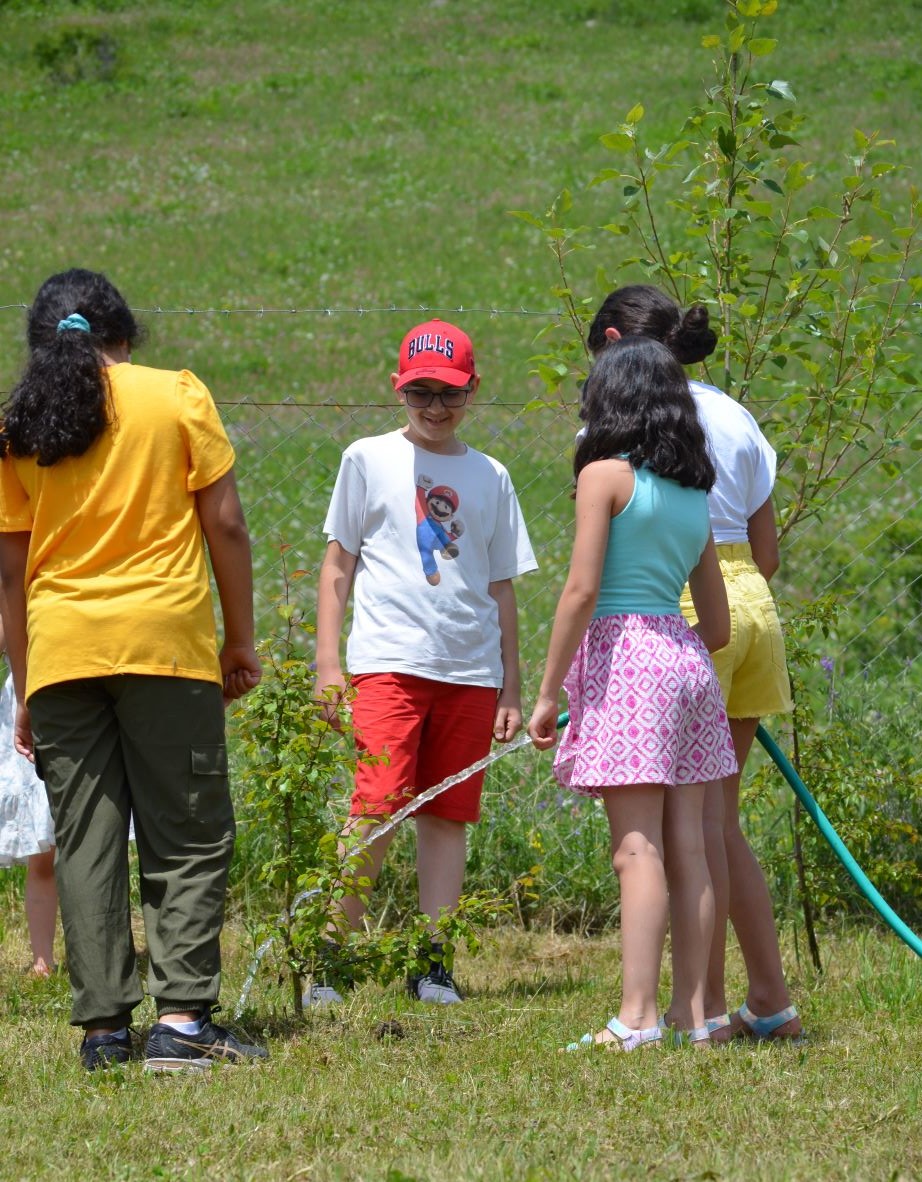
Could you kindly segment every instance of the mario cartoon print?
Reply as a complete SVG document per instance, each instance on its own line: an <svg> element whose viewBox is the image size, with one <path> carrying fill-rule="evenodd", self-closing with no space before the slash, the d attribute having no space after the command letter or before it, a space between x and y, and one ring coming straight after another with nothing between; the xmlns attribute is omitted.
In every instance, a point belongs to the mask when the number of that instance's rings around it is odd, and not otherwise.
<svg viewBox="0 0 922 1182"><path fill-rule="evenodd" d="M460 503L460 498L454 489L446 485L435 485L431 477L419 475L417 479L416 498L416 514L417 518L416 537L424 574L429 584L434 586L439 584L441 576L434 557L437 550L443 559L455 559L460 551L455 540L462 535L464 528L462 523L456 516Z"/></svg>

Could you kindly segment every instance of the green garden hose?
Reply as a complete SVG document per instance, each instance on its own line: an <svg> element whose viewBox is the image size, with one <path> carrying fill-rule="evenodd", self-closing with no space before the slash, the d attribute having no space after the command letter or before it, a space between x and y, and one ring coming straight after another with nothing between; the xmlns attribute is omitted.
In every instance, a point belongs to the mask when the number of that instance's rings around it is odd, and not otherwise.
<svg viewBox="0 0 922 1182"><path fill-rule="evenodd" d="M917 955L922 956L922 940L890 907L867 877L838 835L826 816L777 744L761 723L756 732L756 737L774 761L808 814L817 825L821 833L861 892L888 925ZM569 722L569 714L565 711L559 715L557 722L558 730Z"/></svg>
<svg viewBox="0 0 922 1182"><path fill-rule="evenodd" d="M890 907L867 877L838 835L828 819L776 742L760 724L755 735L785 778L805 810L817 825L821 833L860 891L889 926L917 955L922 956L922 940Z"/></svg>

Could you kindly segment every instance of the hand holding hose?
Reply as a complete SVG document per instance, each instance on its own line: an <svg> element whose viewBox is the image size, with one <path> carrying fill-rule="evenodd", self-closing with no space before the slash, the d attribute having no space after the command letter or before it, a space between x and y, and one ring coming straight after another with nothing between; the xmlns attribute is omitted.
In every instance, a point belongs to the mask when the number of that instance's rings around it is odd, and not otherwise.
<svg viewBox="0 0 922 1182"><path fill-rule="evenodd" d="M535 748L541 750L549 749L556 744L558 724L558 708L556 700L544 695L539 694L527 728L528 734Z"/></svg>

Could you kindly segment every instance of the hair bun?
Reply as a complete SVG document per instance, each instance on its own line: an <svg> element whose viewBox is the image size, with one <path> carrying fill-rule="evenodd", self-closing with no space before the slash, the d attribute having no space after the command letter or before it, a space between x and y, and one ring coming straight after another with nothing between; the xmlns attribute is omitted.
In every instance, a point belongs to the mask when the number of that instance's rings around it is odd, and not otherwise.
<svg viewBox="0 0 922 1182"><path fill-rule="evenodd" d="M709 314L706 306L701 303L695 303L685 312L679 323L670 333L669 344L678 360L685 365L701 362L715 350L718 335L709 327Z"/></svg>

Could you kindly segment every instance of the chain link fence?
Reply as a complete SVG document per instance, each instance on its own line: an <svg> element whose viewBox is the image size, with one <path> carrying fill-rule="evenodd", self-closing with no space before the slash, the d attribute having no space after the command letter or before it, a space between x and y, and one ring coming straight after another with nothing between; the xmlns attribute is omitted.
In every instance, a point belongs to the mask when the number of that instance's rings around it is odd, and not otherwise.
<svg viewBox="0 0 922 1182"><path fill-rule="evenodd" d="M807 690L822 704L848 703L866 718L900 716L916 742L919 734L919 637L922 612L922 514L918 502L921 457L904 441L895 441L890 454L902 464L898 474L879 471L861 480L819 517L802 519L786 538L774 587L785 621L796 637ZM393 430L405 420L378 374L373 381L348 380L340 384L346 398L311 397L310 377L298 383L297 393L273 402L247 398L217 401L237 454L237 477L253 540L258 637L266 638L282 630L277 603L287 593L313 619L317 573L326 545L322 525L343 449L357 437ZM578 424L575 388L572 403L479 398L463 423L463 438L507 465L517 489L540 569L516 581L526 714L538 684L557 597L565 579L572 535L572 446ZM553 908L555 896L567 908L577 896L597 916L613 905L605 853L607 832L602 811L559 792L551 774L551 761L527 748L489 769L484 798L484 822L472 836L469 886L496 886L496 860L501 856L526 881L533 866L541 865L541 898ZM836 621L807 637L797 623L805 602L829 598L840 604ZM401 313L395 339L412 318L437 313L463 323L467 309L376 309ZM367 316L369 309L258 309L256 316L276 314L279 334L284 332L283 312ZM764 403L749 407L766 424L770 421L771 406ZM342 784L331 806L340 812L349 785ZM374 390L374 398L348 400L349 390ZM596 867L580 887L574 874L582 867ZM521 309L508 315L553 317ZM501 314L499 309L482 309L493 319ZM314 659L306 644L303 658Z"/></svg>
<svg viewBox="0 0 922 1182"><path fill-rule="evenodd" d="M840 616L830 636L817 640L817 661L834 662L841 688L902 679L913 686L917 667L922 601L922 517L918 494L922 458L910 451L901 473L882 490L864 495L862 485L851 490L843 504L798 524L785 541L782 566L773 587L789 620L798 613L801 600L836 597ZM281 546L292 547L286 564L315 574L326 545L321 529L342 449L355 438L394 429L403 422L398 407L389 403L345 404L279 403L268 405L245 401L218 404L238 452L238 477L254 541L259 629L271 629L274 604L283 591ZM479 402L464 424L463 435L470 444L492 454L510 468L541 569L517 581L521 639L526 685L539 675L556 598L565 578L572 530L572 440L579 425L575 405ZM311 579L300 580L296 594L309 613L315 592Z"/></svg>

